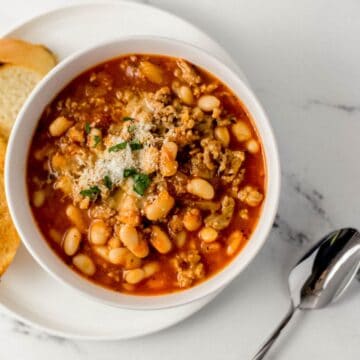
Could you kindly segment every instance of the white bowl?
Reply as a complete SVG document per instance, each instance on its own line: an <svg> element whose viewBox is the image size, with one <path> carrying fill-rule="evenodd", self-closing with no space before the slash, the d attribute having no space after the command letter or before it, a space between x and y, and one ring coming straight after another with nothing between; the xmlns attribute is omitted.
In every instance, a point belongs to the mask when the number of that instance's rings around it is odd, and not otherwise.
<svg viewBox="0 0 360 360"><path fill-rule="evenodd" d="M235 73L214 57L196 47L174 40L152 37L127 37L108 42L73 55L54 68L43 80L27 100L18 117L12 131L8 146L5 168L5 182L7 199L13 220L21 238L28 250L44 270L63 283L92 298L107 304L134 309L156 309L176 306L188 303L221 289L237 276L251 261L263 245L272 226L278 204L280 184L280 171L277 147L269 121L259 102L251 90ZM225 83L241 100L255 121L265 151L267 180L265 198L260 219L247 245L231 263L211 278L189 289L170 294L151 296L141 296L118 293L99 286L85 279L69 268L47 244L35 222L30 208L26 183L26 169L28 153L33 134L44 108L71 80L84 71L106 60L130 53L160 54L183 58L207 70Z"/></svg>

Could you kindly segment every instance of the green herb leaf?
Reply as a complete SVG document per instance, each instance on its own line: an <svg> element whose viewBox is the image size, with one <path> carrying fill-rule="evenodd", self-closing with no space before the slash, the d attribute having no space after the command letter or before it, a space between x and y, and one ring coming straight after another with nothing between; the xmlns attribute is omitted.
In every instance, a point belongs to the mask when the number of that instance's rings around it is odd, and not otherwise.
<svg viewBox="0 0 360 360"><path fill-rule="evenodd" d="M140 195L143 196L146 190L149 186L151 182L151 181L148 175L142 173L138 173L133 176L134 182L133 190Z"/></svg>
<svg viewBox="0 0 360 360"><path fill-rule="evenodd" d="M86 134L89 134L91 130L90 123L87 122L85 125L85 130Z"/></svg>
<svg viewBox="0 0 360 360"><path fill-rule="evenodd" d="M92 199L96 198L96 197L100 192L100 190L98 186L93 186L88 189L87 189L80 191L80 194L85 197L90 197Z"/></svg>
<svg viewBox="0 0 360 360"><path fill-rule="evenodd" d="M132 141L129 143L131 150L139 150L143 148L143 145L137 140L133 140L135 141Z"/></svg>
<svg viewBox="0 0 360 360"><path fill-rule="evenodd" d="M131 117L123 117L123 119L121 119L125 122L126 121L133 121L135 120Z"/></svg>
<svg viewBox="0 0 360 360"><path fill-rule="evenodd" d="M96 135L94 137L94 147L93 145L94 148L99 144L101 140L100 136Z"/></svg>
<svg viewBox="0 0 360 360"><path fill-rule="evenodd" d="M112 189L112 185L113 185L111 178L107 175L106 175L103 180L105 186L110 190Z"/></svg>
<svg viewBox="0 0 360 360"><path fill-rule="evenodd" d="M131 133L132 133L136 130L136 126L134 125L130 125L128 128L128 132Z"/></svg>
<svg viewBox="0 0 360 360"><path fill-rule="evenodd" d="M138 172L135 168L131 167L132 168L128 168L124 169L124 173L123 174L124 178L127 178L132 177L134 181L133 190L140 195L143 196L146 190L149 186L151 182L151 180L149 176L145 174L141 173Z"/></svg>
<svg viewBox="0 0 360 360"><path fill-rule="evenodd" d="M117 152L126 148L127 144L127 142L123 142L121 143L120 143L110 147L108 150L110 152Z"/></svg>
<svg viewBox="0 0 360 360"><path fill-rule="evenodd" d="M137 174L138 172L135 168L131 167L132 168L128 168L124 169L123 175L125 179L126 178L131 177Z"/></svg>

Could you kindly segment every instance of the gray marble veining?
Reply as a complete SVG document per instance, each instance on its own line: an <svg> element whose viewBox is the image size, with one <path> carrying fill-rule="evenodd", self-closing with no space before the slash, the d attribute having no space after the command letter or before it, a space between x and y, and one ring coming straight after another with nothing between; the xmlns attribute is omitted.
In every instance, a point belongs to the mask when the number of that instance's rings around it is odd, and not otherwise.
<svg viewBox="0 0 360 360"><path fill-rule="evenodd" d="M321 106L339 110L339 111L343 111L351 115L360 111L360 106L354 105L343 104L335 103L329 103L324 101L318 100L313 99L313 100L308 101L306 105L305 104L305 108L308 108L312 106Z"/></svg>

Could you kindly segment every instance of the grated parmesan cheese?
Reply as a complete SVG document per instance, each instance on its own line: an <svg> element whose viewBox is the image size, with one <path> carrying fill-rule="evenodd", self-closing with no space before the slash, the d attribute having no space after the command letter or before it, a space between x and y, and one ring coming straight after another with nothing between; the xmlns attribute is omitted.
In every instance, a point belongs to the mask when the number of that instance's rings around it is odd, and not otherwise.
<svg viewBox="0 0 360 360"><path fill-rule="evenodd" d="M153 127L153 124L146 122L138 122L135 124L136 128L135 132L136 136L135 137L143 144L152 142L154 138L150 131Z"/></svg>
<svg viewBox="0 0 360 360"><path fill-rule="evenodd" d="M105 176L109 176L114 186L121 186L124 181L124 170L128 168L134 168L140 171L144 166L144 160L148 158L143 154L146 154L148 148L148 144L152 142L153 136L150 131L152 127L152 123L140 122L133 124L136 126L134 136L134 138L144 144L144 148L139 151L132 151L128 143L126 148L115 152L109 152L110 147L126 141L123 137L117 136L109 136L106 142L107 148L102 152L98 153L95 162L88 162L79 176L76 180L74 178L74 195L78 195L80 191L88 188L92 186L102 184Z"/></svg>
<svg viewBox="0 0 360 360"><path fill-rule="evenodd" d="M126 168L137 167L137 162L133 155L135 154L131 150L128 144L125 149L118 152L109 152L108 149L101 153L93 165L86 167L80 176L77 182L77 190L78 192L91 186L101 183L105 176L109 176L114 185L119 185L123 180L123 173Z"/></svg>

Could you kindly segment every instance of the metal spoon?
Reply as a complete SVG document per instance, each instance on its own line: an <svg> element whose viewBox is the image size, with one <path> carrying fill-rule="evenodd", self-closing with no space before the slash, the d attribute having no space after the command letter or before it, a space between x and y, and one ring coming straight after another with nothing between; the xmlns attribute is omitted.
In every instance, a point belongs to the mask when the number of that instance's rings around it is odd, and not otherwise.
<svg viewBox="0 0 360 360"><path fill-rule="evenodd" d="M357 230L350 228L344 228L333 232L327 235L317 244L302 258L292 270L289 277L289 288L291 296L291 305L289 310L285 317L280 324L253 358L253 360L259 360L263 358L294 314L296 310L310 310L324 307L339 298L344 292L359 269L360 263L360 234Z"/></svg>

